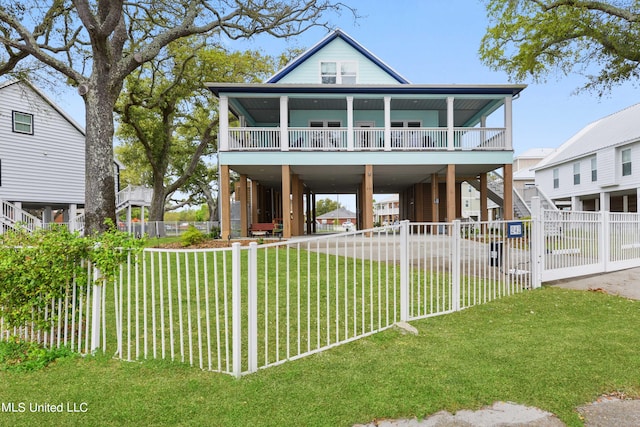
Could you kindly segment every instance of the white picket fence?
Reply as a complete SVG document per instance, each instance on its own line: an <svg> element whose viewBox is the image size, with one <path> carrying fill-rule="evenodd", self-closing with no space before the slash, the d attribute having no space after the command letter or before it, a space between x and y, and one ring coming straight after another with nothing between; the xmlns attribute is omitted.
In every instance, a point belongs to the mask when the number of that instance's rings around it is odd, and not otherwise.
<svg viewBox="0 0 640 427"><path fill-rule="evenodd" d="M124 360L164 359L184 363L207 370L239 376L296 359L379 332L401 322L450 313L530 289L555 278L640 265L640 227L637 214L546 212L534 207L531 221L502 221L482 223L403 223L388 227L245 246L235 243L230 248L173 250L150 248L128 259L115 282L103 287L88 283L79 284L69 299L51 304L52 329L35 337L31 328L11 331L52 346L68 344L82 352L101 350ZM9 333L0 322L0 330L5 338Z"/></svg>

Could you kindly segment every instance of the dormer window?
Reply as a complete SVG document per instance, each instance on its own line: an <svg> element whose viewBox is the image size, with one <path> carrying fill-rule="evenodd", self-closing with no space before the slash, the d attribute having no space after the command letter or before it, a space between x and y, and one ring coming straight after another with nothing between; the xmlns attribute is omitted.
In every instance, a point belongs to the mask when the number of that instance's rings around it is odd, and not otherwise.
<svg viewBox="0 0 640 427"><path fill-rule="evenodd" d="M357 63L354 61L346 61L342 62L338 61L339 62L321 62L321 80L322 84L356 84L357 76Z"/></svg>
<svg viewBox="0 0 640 427"><path fill-rule="evenodd" d="M12 117L13 119L13 132L20 133L28 134L33 135L33 115L16 111L13 111Z"/></svg>

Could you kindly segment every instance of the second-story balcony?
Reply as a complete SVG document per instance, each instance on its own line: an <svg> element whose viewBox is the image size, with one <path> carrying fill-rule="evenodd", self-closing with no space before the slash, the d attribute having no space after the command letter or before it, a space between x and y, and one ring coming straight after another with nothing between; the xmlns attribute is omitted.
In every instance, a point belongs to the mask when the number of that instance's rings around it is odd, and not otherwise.
<svg viewBox="0 0 640 427"><path fill-rule="evenodd" d="M221 147L221 151L400 151L472 150L510 150L511 148L507 141L505 128L401 128L355 128L350 132L348 128L288 128L284 132L278 127L242 127L228 129L228 147Z"/></svg>

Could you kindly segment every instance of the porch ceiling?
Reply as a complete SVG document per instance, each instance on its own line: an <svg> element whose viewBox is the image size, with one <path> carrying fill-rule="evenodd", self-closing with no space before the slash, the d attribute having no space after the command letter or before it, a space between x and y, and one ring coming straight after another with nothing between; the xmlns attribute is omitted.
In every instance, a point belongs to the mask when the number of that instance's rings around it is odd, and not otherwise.
<svg viewBox="0 0 640 427"><path fill-rule="evenodd" d="M301 178L307 188L318 194L352 194L358 191L364 172L364 165L340 165L336 166L304 165L293 165L290 170ZM374 193L397 193L416 183L431 182L431 175L437 173L440 177L440 182L444 182L446 171L446 166L440 165L378 165L373 167L373 175ZM260 182L261 185L272 188L281 188L281 166L265 165L244 165L242 166L230 166L235 172L247 175L250 179ZM503 165L485 165L456 165L456 175L458 180L464 180L499 168Z"/></svg>
<svg viewBox="0 0 640 427"><path fill-rule="evenodd" d="M245 97L232 99L232 109L236 115L248 115L254 122L262 124L278 124L280 115L280 102L279 97L268 98L262 97ZM414 98L392 98L391 103L391 111L414 110L437 111L439 119L439 127L447 127L447 110L446 99L442 98L437 99L416 97ZM454 103L454 127L471 126L470 122L482 112L491 109L493 105L500 101L494 99L466 98L455 98ZM289 99L289 110L320 111L335 110L347 112L346 98L343 96L339 98L313 97L309 98L299 98L293 97ZM384 111L384 102L382 98L367 98L354 98L354 111Z"/></svg>

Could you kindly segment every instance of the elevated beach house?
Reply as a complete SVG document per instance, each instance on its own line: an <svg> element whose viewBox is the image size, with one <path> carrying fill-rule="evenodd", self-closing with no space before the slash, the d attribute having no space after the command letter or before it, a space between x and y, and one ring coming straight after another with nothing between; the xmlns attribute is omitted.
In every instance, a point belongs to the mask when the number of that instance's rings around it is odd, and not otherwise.
<svg viewBox="0 0 640 427"><path fill-rule="evenodd" d="M209 83L208 87L219 99L220 132L219 144L221 232L224 237L231 235L229 171L235 171L240 177L236 199L242 204L240 234L246 236L254 223L281 223L284 238L313 232L315 194L356 194L357 229L373 227L373 194L399 194L399 218L415 221L451 221L461 216L461 182L477 179L482 190L482 213L486 215L487 172L504 168L504 219L512 217L512 101L524 89L525 85L436 85L413 84L341 30L335 30L262 84ZM494 112L502 125L487 128L487 118Z"/></svg>

